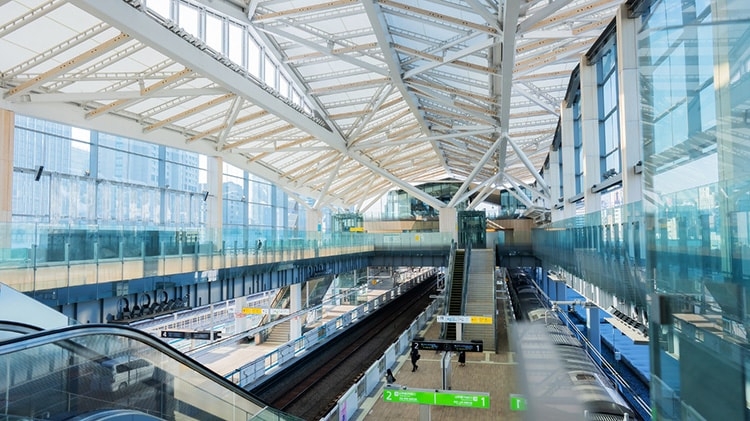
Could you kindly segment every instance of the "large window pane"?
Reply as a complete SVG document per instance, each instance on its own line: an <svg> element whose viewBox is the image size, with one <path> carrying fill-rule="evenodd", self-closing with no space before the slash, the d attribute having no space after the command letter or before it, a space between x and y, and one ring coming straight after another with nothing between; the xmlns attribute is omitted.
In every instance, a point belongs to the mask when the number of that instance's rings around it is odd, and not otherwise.
<svg viewBox="0 0 750 421"><path fill-rule="evenodd" d="M205 41L208 46L221 53L225 54L223 45L224 43L224 23L221 18L208 12L206 15L205 37Z"/></svg>
<svg viewBox="0 0 750 421"><path fill-rule="evenodd" d="M181 2L179 5L178 15L180 27L197 38L200 38L199 23L200 11L196 8Z"/></svg>
<svg viewBox="0 0 750 421"><path fill-rule="evenodd" d="M245 48L244 44L245 36L244 29L238 25L231 22L228 25L228 57L235 63L244 66L244 61L243 56Z"/></svg>

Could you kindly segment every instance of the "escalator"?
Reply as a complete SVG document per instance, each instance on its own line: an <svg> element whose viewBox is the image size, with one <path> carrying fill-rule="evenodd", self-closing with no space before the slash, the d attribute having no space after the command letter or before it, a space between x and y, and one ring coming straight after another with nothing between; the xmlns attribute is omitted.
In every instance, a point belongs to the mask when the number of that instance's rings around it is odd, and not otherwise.
<svg viewBox="0 0 750 421"><path fill-rule="evenodd" d="M4 334L0 338L0 420L124 420L297 420L297 418L268 407L247 392L156 338L141 331L124 326L114 325L76 325L38 331L5 321L0 327Z"/></svg>
<svg viewBox="0 0 750 421"><path fill-rule="evenodd" d="M451 284L451 288L448 306L448 315L463 315L463 295L464 281L465 259L465 249L458 249L455 253L455 257ZM445 339L450 340L456 340L456 328L455 323L447 323L446 328L446 334Z"/></svg>

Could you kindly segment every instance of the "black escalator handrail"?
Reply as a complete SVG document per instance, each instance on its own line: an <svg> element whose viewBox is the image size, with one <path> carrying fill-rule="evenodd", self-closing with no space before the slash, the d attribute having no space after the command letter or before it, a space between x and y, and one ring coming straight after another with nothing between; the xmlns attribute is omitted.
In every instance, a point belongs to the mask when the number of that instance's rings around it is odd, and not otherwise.
<svg viewBox="0 0 750 421"><path fill-rule="evenodd" d="M67 344L94 360L108 358L70 340L80 337L95 335L111 335L120 336L139 341L147 345L170 358L184 365L215 383L219 384L258 406L263 411L268 411L280 415L278 419L296 420L300 419L268 406L256 397L225 378L212 371L197 361L179 351L168 344L142 331L128 326L108 324L83 324L69 326L32 333L5 341L0 344L0 355L5 355L26 350L30 348L62 342Z"/></svg>
<svg viewBox="0 0 750 421"><path fill-rule="evenodd" d="M450 291L452 291L452 280L455 267L455 257L457 249L457 243L451 239L451 248L449 254L448 270L444 275L443 293L444 300L443 311L445 315L449 315L449 307ZM439 337L444 338L446 337L447 329L447 323L441 323Z"/></svg>
<svg viewBox="0 0 750 421"><path fill-rule="evenodd" d="M22 334L28 334L38 332L43 330L42 328L29 324L19 322L15 321L2 320L0 323L0 331L10 332ZM0 340L0 347L6 341Z"/></svg>
<svg viewBox="0 0 750 421"><path fill-rule="evenodd" d="M460 315L464 315L466 310L467 305L466 304L469 287L468 288L469 279L469 275L471 263L471 244L469 244L465 250L464 268L463 275L463 282L461 294L461 304Z"/></svg>

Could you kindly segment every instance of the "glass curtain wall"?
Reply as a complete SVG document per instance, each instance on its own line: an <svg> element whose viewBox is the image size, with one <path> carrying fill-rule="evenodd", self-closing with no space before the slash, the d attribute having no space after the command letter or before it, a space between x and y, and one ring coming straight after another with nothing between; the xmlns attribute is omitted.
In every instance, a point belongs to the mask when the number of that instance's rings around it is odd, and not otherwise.
<svg viewBox="0 0 750 421"><path fill-rule="evenodd" d="M138 231L172 229L176 232L196 232L205 226L207 211L203 193L207 190L207 157L195 153L94 131L85 130L54 122L17 115L14 148L13 212L14 243L38 244L28 236L40 230L55 230L68 238L71 234L69 228L78 227L83 235L90 239L91 232L105 228L119 232L116 237L131 236ZM298 230L300 221L305 222L304 211L286 194L272 184L228 164L223 165L223 221L225 241L238 241L237 246L244 247L250 231L254 234L252 239L273 237L272 232L284 234L287 229ZM39 167L43 168L37 181ZM100 230L99 243L103 242ZM180 233L175 240L183 239Z"/></svg>
<svg viewBox="0 0 750 421"><path fill-rule="evenodd" d="M652 403L654 419L711 420L725 419L750 420L750 356L748 352L748 286L750 282L750 166L747 161L750 143L750 2L743 0L655 0L650 2L639 37L640 70L642 83L644 154L644 204L647 234L647 273L653 276L654 293L651 314Z"/></svg>
<svg viewBox="0 0 750 421"><path fill-rule="evenodd" d="M579 83L575 90L574 99L571 105L573 113L573 134L575 179L575 195L583 194L584 188L584 163L582 129L582 124L580 85Z"/></svg>
<svg viewBox="0 0 750 421"><path fill-rule="evenodd" d="M602 181L621 173L618 103L617 71L617 59L616 46L615 42L610 42L598 55L596 63L597 71L597 76L600 147L600 155L602 174Z"/></svg>

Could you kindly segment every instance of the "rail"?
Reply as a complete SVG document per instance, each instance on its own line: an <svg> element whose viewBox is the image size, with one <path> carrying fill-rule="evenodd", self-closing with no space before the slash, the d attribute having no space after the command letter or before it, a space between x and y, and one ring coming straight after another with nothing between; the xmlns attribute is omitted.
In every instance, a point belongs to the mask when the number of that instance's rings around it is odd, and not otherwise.
<svg viewBox="0 0 750 421"><path fill-rule="evenodd" d="M261 380L264 376L272 374L281 366L286 364L302 354L341 333L350 325L365 317L416 284L421 282L435 275L435 270L424 272L404 283L398 285L373 300L366 302L310 331L306 332L300 337L282 344L275 350L253 360L226 374L225 378L241 387L245 387L251 383ZM314 309L305 309L272 323L280 323L289 318L297 317ZM270 327L265 325L239 335L249 335L254 334Z"/></svg>

